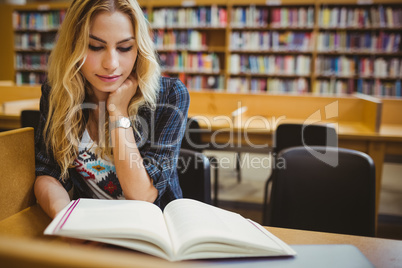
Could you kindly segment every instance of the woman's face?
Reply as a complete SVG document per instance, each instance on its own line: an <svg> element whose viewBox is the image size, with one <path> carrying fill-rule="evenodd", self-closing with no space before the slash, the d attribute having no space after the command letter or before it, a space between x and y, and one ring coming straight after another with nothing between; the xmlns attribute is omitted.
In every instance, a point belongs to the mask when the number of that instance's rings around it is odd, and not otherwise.
<svg viewBox="0 0 402 268"><path fill-rule="evenodd" d="M106 11L97 14L93 19L90 30L89 45L87 56L81 70L86 79L91 85L95 95L99 100L106 99L109 93L115 91L127 78L132 72L137 56L137 51L136 42L134 38L134 30L131 21L128 16L120 12L111 13Z"/></svg>

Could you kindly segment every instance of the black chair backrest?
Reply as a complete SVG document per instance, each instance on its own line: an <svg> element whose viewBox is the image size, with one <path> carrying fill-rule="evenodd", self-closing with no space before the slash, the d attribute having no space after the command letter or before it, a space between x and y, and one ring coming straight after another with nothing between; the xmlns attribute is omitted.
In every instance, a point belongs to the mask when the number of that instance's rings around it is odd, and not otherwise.
<svg viewBox="0 0 402 268"><path fill-rule="evenodd" d="M201 129L201 128L196 118L188 118L188 119L184 136L182 140L181 149L185 149L201 153L206 149L210 148L209 143L202 143L201 133L211 131L209 130ZM214 156L208 156L208 160L211 166L213 171L214 185L214 205L217 206L218 200L218 184L219 186L218 177L218 159Z"/></svg>
<svg viewBox="0 0 402 268"><path fill-rule="evenodd" d="M375 170L373 161L367 154L352 150L341 148L312 146L311 150L320 154L326 154L324 159L313 155L310 150L304 147L294 147L281 151L277 158L285 162L285 168L278 168L274 174L272 184L270 225L279 227L357 235L375 236Z"/></svg>
<svg viewBox="0 0 402 268"><path fill-rule="evenodd" d="M185 149L181 149L177 165L177 168L180 185L183 193L183 198L189 198L201 201L208 204L211 204L211 187L210 170L210 166L208 158L204 155L198 152Z"/></svg>
<svg viewBox="0 0 402 268"><path fill-rule="evenodd" d="M200 152L204 149L209 146L206 144L202 144L201 135L201 128L196 118L188 118L185 134L182 141L181 148L195 151Z"/></svg>
<svg viewBox="0 0 402 268"><path fill-rule="evenodd" d="M20 119L21 123L21 127L33 127L35 131L36 131L38 124L39 126L40 115L40 111L38 110L24 110L22 111L21 112Z"/></svg>
<svg viewBox="0 0 402 268"><path fill-rule="evenodd" d="M329 146L338 147L338 140L336 130L332 127L326 125L310 124L311 125L301 124L285 123L279 125L275 131L273 138L274 148L274 152L277 154L284 149L296 146L302 146L306 145L311 146Z"/></svg>
<svg viewBox="0 0 402 268"><path fill-rule="evenodd" d="M338 137L335 128L327 125L312 124L308 125L304 124L288 123L281 123L276 129L273 135L273 151L274 163L278 163L277 156L279 152L287 148L298 146L327 146L338 147ZM263 212L263 225L270 225L270 205L268 204L269 188L272 178L277 169L273 168L270 176L267 180L264 189Z"/></svg>

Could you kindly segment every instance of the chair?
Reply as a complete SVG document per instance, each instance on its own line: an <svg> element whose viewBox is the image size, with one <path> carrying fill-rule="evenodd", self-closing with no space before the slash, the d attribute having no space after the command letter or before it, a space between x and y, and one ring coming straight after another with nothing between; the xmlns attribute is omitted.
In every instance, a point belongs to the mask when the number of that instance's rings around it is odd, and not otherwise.
<svg viewBox="0 0 402 268"><path fill-rule="evenodd" d="M0 159L0 169L2 173L1 177L0 198L1 209L0 216L0 221L30 206L34 205L36 201L34 193L35 169L34 136L34 132L32 128L24 128L1 132L0 135L0 146L1 150Z"/></svg>
<svg viewBox="0 0 402 268"><path fill-rule="evenodd" d="M202 143L201 136L202 131L197 119L193 118L188 118L185 134L182 141L181 148L193 151L200 153L204 150L209 148L209 143ZM218 162L215 156L209 156L208 158L210 165L213 169L214 177L214 199L213 204L217 207L218 195Z"/></svg>
<svg viewBox="0 0 402 268"><path fill-rule="evenodd" d="M21 127L33 127L34 129L35 132L39 123L40 117L40 111L38 110L23 110L20 115Z"/></svg>
<svg viewBox="0 0 402 268"><path fill-rule="evenodd" d="M309 148L301 146L282 150L278 156L285 164L284 168L277 168L272 179L272 192L269 205L271 207L270 214L270 226L308 230L366 236L375 236L375 169L373 161L367 154L353 150L333 147L313 146Z"/></svg>
<svg viewBox="0 0 402 268"><path fill-rule="evenodd" d="M207 157L201 153L194 151L183 149L181 148L178 161L177 166L179 181L183 194L183 198L189 198L201 201L208 204L211 204L211 189L210 170L210 166L209 161Z"/></svg>
<svg viewBox="0 0 402 268"><path fill-rule="evenodd" d="M319 146L327 146L338 147L338 137L335 128L325 125L313 124L307 125L291 123L284 123L279 125L278 126L273 135L273 150L272 154L274 159L273 164L274 166L277 161L277 156L281 150L296 146L305 146L303 145L312 146L312 145ZM275 172L275 168L273 167L271 174L266 181L264 190L263 211L263 225L269 225L269 209L267 205L269 193L269 189L272 177Z"/></svg>

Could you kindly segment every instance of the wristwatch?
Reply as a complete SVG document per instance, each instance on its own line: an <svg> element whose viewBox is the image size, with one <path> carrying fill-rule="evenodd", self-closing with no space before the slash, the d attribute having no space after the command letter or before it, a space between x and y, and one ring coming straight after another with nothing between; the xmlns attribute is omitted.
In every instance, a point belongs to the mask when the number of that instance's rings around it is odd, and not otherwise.
<svg viewBox="0 0 402 268"><path fill-rule="evenodd" d="M127 117L121 117L121 118L115 121L110 123L110 128L111 130L117 128L121 128L119 127L126 129L132 126L130 119Z"/></svg>

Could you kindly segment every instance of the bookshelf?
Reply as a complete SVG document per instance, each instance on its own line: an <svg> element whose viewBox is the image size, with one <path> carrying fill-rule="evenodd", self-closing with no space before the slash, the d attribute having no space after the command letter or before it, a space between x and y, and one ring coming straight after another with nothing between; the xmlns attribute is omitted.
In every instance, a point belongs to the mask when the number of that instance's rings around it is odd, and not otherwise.
<svg viewBox="0 0 402 268"><path fill-rule="evenodd" d="M199 91L203 90L236 93L347 94L359 92L377 96L401 96L402 62L402 3L397 0L357 0L352 2L344 0L307 0L302 2L297 0L197 0L139 1L152 27L155 42L164 75L180 78L190 90ZM17 84L34 84L41 83L45 77L47 58L52 48L59 24L62 20L69 3L56 3L34 3L23 6L8 6L0 11L4 28L13 43L1 47L6 60L2 79L15 80ZM10 52L14 58L9 57Z"/></svg>
<svg viewBox="0 0 402 268"><path fill-rule="evenodd" d="M64 18L68 5L65 3L53 3L51 4L29 4L22 6L14 6L12 11L11 18L12 19L11 26L13 30L12 40L14 45L13 48L14 60L13 64L14 70L14 79L17 85L28 84L32 85L42 83L46 77L47 66L48 58L53 47L54 41L59 27Z"/></svg>
<svg viewBox="0 0 402 268"><path fill-rule="evenodd" d="M227 29L228 10L227 1L197 1L169 1L169 5L166 7L166 1L153 1L151 6L148 11L150 15L149 19L154 33L154 39L161 63L163 74L168 76L179 77L186 85L189 89L197 91L204 90L224 91L225 87L226 76L225 72L227 68L225 64L227 45L226 39Z"/></svg>
<svg viewBox="0 0 402 268"><path fill-rule="evenodd" d="M315 68L316 82L311 91L319 93L331 92L340 93L351 93L355 91L371 95L382 96L401 96L402 60L402 3L397 4L390 2L372 4L368 1L363 1L359 4L352 4L346 5L321 3L318 8L318 19L317 55Z"/></svg>
<svg viewBox="0 0 402 268"><path fill-rule="evenodd" d="M228 59L229 70L227 87L229 92L258 92L281 93L285 92L300 93L308 92L311 81L311 67L314 42L313 37L314 17L315 7L313 2L295 6L284 4L280 6L273 2L268 1L251 5L247 5L237 0L232 6L229 26L230 36L230 55Z"/></svg>

